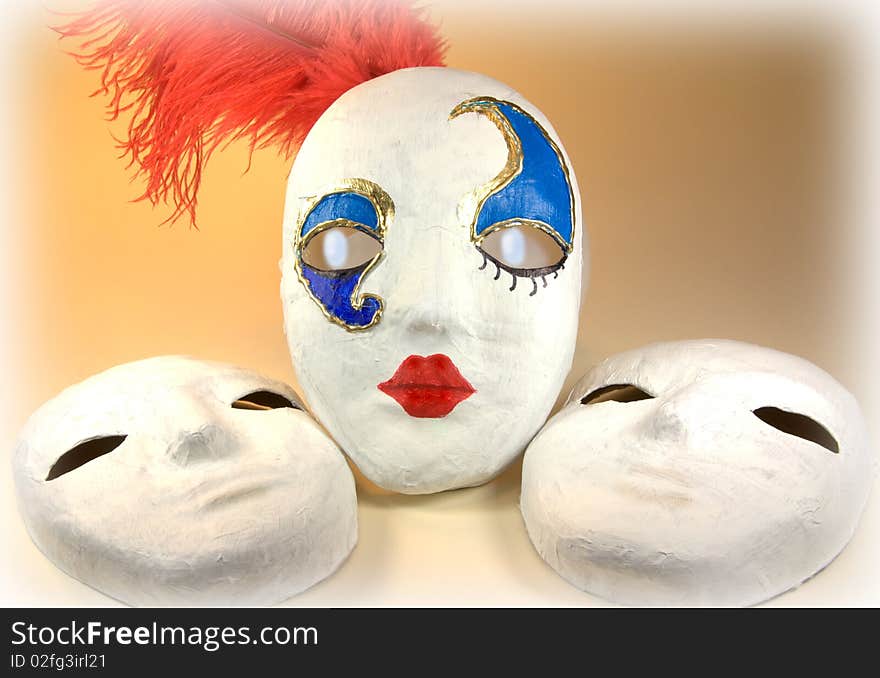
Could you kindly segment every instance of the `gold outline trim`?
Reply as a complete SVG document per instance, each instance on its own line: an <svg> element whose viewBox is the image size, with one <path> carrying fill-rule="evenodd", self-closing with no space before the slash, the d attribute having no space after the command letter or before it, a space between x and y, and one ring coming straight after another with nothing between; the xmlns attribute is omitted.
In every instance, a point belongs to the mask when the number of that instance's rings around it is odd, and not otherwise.
<svg viewBox="0 0 880 678"><path fill-rule="evenodd" d="M388 225L393 219L395 210L393 201L383 189L373 182L359 177L340 182L319 195L311 196L305 199L306 204L295 224L294 251L294 265L298 278L308 294L328 320L350 332L356 332L366 330L376 325L381 319L384 309L384 299L375 294L361 293L361 286L364 280L384 257L384 240ZM383 246L382 250L370 260L352 291L349 301L355 310L361 310L365 301L369 298L375 299L380 306L368 325L352 325L331 314L313 292L310 283L302 271L302 250L315 235L332 227L343 227L354 228L377 238ZM336 219L320 223L310 230L304 237L301 233L303 224L321 200L328 196L340 193L355 193L369 200L377 211L377 228L374 230L346 219Z"/></svg>
<svg viewBox="0 0 880 678"><path fill-rule="evenodd" d="M555 238L561 245L566 254L573 252L576 229L576 217L575 202L570 170L559 148L543 126L530 114L515 103L488 96L482 96L469 99L457 105L449 115L449 121L464 113L473 112L486 116L500 131L508 147L508 157L504 167L494 179L468 194L462 201L462 206L472 210L474 215L470 227L472 242L476 243L483 238L476 234L476 225L483 206L489 198L507 186L522 171L523 153L521 141L514 131L510 122L498 107L499 104L507 105L532 121L544 137L556 155L565 176L569 195L571 222L571 243L567 242L553 227L538 221L518 218L513 218L489 226L484 233L500 224L509 224L514 221L530 225L542 224L550 228Z"/></svg>

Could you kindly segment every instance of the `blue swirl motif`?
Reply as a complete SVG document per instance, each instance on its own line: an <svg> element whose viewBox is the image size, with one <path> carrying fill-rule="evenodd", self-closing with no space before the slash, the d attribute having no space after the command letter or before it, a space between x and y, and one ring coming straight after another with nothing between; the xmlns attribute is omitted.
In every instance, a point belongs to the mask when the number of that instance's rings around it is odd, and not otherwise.
<svg viewBox="0 0 880 678"><path fill-rule="evenodd" d="M329 314L349 326L364 328L370 325L382 307L379 301L375 297L369 296L365 297L361 308L355 309L351 302L352 295L366 269L366 265L351 270L340 276L330 276L320 273L307 265L303 265L302 270L303 276L307 281L312 294Z"/></svg>
<svg viewBox="0 0 880 678"><path fill-rule="evenodd" d="M359 308L352 303L356 289L372 261L355 268L342 271L321 271L310 266L302 260L302 248L305 236L321 224L338 219L345 219L362 225L375 232L379 231L379 219L376 208L369 199L355 192L338 192L324 196L307 215L300 230L300 245L297 255L302 278L312 297L331 319L349 329L363 329L372 325L383 308L381 301L373 296L365 295Z"/></svg>
<svg viewBox="0 0 880 678"><path fill-rule="evenodd" d="M488 196L483 203L474 225L474 236L478 237L494 224L512 219L532 220L546 224L570 250L573 244L574 230L574 205L572 188L561 153L551 141L545 130L530 116L517 106L506 102L487 98L473 100L464 104L469 108L473 106L476 112L482 112L479 107L490 106L499 111L509 124L520 143L522 149L520 170L507 185ZM509 154L515 150L509 147Z"/></svg>

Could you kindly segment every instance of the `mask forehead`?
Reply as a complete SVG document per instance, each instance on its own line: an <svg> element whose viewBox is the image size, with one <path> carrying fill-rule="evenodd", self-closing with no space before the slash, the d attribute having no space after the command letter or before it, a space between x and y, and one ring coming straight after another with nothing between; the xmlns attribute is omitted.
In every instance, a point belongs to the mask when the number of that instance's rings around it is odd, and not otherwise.
<svg viewBox="0 0 880 678"><path fill-rule="evenodd" d="M453 122L450 117L457 105L477 92L522 100L514 92L480 75L453 71L456 77L451 78L449 69L420 68L401 71L368 82L342 96L319 121L299 150L288 183L288 206L300 210L297 199L320 194L343 178L365 178L378 184L392 197L397 214L421 216L430 228L460 224L457 213L462 198L490 180L501 170L507 159L507 146L492 121L478 116L465 116Z"/></svg>
<svg viewBox="0 0 880 678"><path fill-rule="evenodd" d="M609 357L586 374L573 388L565 405L576 403L596 389L612 383L632 384L654 395L672 395L678 390L702 382L710 382L717 377L730 377L725 381L730 385L743 381L742 388L733 389L743 395L748 389L748 383L757 379L776 384L775 391L796 391L804 397L814 401L852 403L852 398L830 375L802 358L776 350L731 340L709 339L658 343ZM759 397L762 390L751 388Z"/></svg>

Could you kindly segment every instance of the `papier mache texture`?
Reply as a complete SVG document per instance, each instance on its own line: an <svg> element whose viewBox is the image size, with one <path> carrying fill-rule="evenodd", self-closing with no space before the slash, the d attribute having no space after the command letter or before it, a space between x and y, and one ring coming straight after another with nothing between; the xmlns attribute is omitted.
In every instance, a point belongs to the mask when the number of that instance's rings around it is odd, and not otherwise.
<svg viewBox="0 0 880 678"><path fill-rule="evenodd" d="M756 604L797 586L827 565L845 547L855 531L877 468L862 415L854 398L828 374L806 360L768 348L727 340L698 340L655 344L613 356L596 366L573 389L564 408L552 418L526 450L523 468L521 507L530 538L542 558L562 576L577 587L613 601L630 604L727 605Z"/></svg>
<svg viewBox="0 0 880 678"><path fill-rule="evenodd" d="M480 484L494 477L517 456L544 423L570 369L576 341L585 237L580 222L580 200L575 176L556 132L540 111L512 89L486 76L447 68L409 68L358 85L338 99L318 121L299 150L289 178L284 219L281 287L286 331L296 376L315 415L366 476L382 487L405 493L426 493Z"/></svg>
<svg viewBox="0 0 880 678"><path fill-rule="evenodd" d="M300 592L335 572L357 542L357 504L353 477L340 451L306 411L290 387L242 368L168 355L117 366L70 387L37 409L23 429L13 455L13 472L20 511L34 544L60 569L101 592L132 605L274 604Z"/></svg>

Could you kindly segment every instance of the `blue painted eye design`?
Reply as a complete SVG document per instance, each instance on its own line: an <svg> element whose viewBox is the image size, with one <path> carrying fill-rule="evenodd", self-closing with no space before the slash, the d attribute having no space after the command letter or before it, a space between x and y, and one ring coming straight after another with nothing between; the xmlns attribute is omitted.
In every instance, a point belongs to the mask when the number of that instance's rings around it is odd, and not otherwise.
<svg viewBox="0 0 880 678"><path fill-rule="evenodd" d="M515 291L519 278L527 278L533 283L529 296L537 294L539 278L546 288L548 276L558 277L575 245L575 201L567 163L558 146L537 120L518 105L486 96L463 101L450 114L450 120L465 113L478 113L492 122L504 138L508 152L505 165L494 179L464 197L461 206L463 213L472 215L469 237L482 258L481 271L491 263L495 266L495 280L500 279L502 270L512 276L510 291ZM297 223L294 264L301 283L328 320L351 332L365 330L380 322L385 300L376 295L361 292L362 282L384 257L384 235L394 215L394 203L382 188L367 179L349 179L324 194L310 198Z"/></svg>
<svg viewBox="0 0 880 678"><path fill-rule="evenodd" d="M295 262L298 275L309 294L330 321L350 331L364 330L379 322L385 303L379 296L360 292L362 281L384 256L384 237L388 222L393 217L394 207L390 197L377 185L365 179L351 179L345 186L313 199L309 208L305 210L298 231Z"/></svg>
<svg viewBox="0 0 880 678"><path fill-rule="evenodd" d="M504 138L508 151L506 165L493 180L464 198L462 207L473 216L471 227L471 239L483 259L480 269L485 269L490 261L496 266L495 280L499 280L502 269L512 276L511 292L516 289L518 278L530 278L532 283L531 297L537 293L537 278L547 287L547 275L557 277L573 247L575 230L575 210L574 195L565 158L546 130L529 114L516 104L488 97L478 97L461 103L450 113L450 120L469 111L485 116L496 126Z"/></svg>

